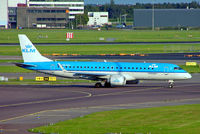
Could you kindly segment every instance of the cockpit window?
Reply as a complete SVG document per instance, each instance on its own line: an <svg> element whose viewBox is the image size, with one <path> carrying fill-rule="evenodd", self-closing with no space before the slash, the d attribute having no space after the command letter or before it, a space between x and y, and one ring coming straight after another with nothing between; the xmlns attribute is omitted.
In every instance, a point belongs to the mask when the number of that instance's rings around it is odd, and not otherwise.
<svg viewBox="0 0 200 134"><path fill-rule="evenodd" d="M184 70L182 68L178 67L174 67L174 70Z"/></svg>

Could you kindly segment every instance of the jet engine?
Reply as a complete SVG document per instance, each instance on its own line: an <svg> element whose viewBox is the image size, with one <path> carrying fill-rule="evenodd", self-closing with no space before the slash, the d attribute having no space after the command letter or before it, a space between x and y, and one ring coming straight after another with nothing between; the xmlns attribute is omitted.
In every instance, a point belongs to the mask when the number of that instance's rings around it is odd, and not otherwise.
<svg viewBox="0 0 200 134"><path fill-rule="evenodd" d="M124 76L120 75L111 75L110 80L111 87L112 86L122 86L126 84L126 78Z"/></svg>

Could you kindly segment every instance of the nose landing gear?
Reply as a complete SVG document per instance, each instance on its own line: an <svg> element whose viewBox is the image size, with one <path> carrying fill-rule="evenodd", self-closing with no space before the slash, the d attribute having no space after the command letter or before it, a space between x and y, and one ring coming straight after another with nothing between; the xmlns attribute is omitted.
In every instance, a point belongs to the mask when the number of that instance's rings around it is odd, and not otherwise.
<svg viewBox="0 0 200 134"><path fill-rule="evenodd" d="M168 86L169 88L173 88L174 86L174 81L173 80L169 80L168 82Z"/></svg>

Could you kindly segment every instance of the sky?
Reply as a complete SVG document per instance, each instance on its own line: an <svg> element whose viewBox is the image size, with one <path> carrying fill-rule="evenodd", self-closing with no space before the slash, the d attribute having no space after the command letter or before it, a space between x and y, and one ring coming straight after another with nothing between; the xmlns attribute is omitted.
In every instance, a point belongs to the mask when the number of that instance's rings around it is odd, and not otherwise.
<svg viewBox="0 0 200 134"><path fill-rule="evenodd" d="M194 1L200 2L200 0L115 0L115 3L118 4L128 4L143 3L152 3L150 2L154 1L154 3L165 3L163 2L167 3L169 2L170 3L178 3L182 2L187 3ZM110 3L110 0L84 0L85 2L85 4L101 4Z"/></svg>

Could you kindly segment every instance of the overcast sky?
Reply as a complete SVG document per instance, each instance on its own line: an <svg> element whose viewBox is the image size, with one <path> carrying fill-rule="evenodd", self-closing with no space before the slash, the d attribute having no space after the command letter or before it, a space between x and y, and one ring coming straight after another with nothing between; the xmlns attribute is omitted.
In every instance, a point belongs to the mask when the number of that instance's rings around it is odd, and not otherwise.
<svg viewBox="0 0 200 134"><path fill-rule="evenodd" d="M143 3L152 3L150 2L154 1L154 3L165 3L163 2L169 3L167 2L172 3L177 3L182 2L186 3L186 2L188 3L194 1L200 2L200 0L115 0L115 3L118 4L128 4ZM110 0L85 0L85 4L101 4L110 3Z"/></svg>

